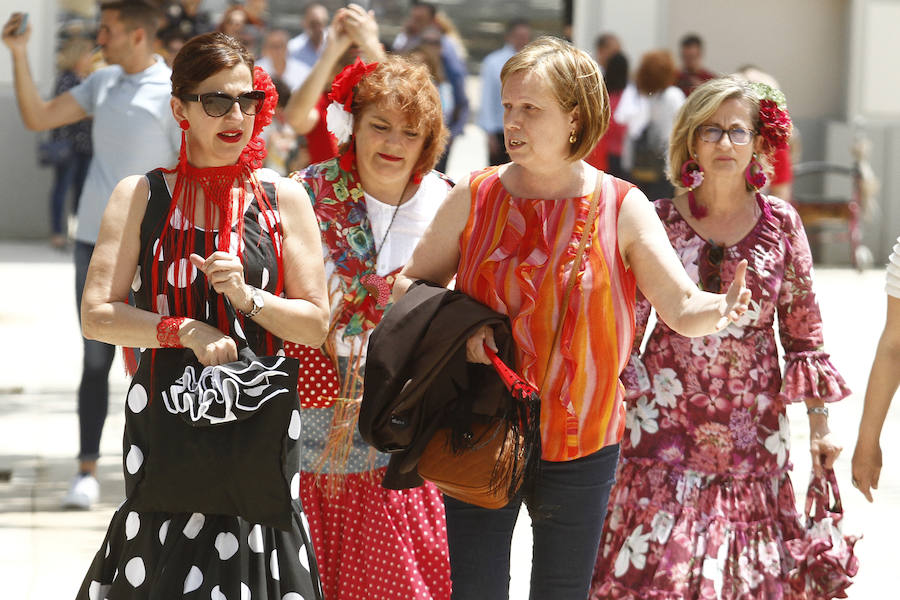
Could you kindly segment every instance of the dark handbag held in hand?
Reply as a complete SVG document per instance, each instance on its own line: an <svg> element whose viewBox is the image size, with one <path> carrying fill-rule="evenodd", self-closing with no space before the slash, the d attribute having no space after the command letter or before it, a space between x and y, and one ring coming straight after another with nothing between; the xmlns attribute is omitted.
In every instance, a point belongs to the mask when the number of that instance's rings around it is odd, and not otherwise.
<svg viewBox="0 0 900 600"><path fill-rule="evenodd" d="M148 405L148 448L142 478L137 484L134 500L135 510L179 513L190 512L239 516L248 521L287 530L292 526L292 500L299 498L299 446L300 418L297 385L299 361L283 356L256 356L241 335L231 332L240 349L238 361L214 366L202 366L190 350L157 349L155 362L142 361L136 379L142 369L154 369L156 373L175 373L172 382L155 377L152 401ZM230 322L235 323L233 309L226 299Z"/></svg>

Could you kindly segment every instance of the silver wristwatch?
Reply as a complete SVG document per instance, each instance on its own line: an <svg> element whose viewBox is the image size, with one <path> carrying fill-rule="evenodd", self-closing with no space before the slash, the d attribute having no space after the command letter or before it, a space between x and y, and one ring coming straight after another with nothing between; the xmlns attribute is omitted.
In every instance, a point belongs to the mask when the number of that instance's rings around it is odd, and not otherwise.
<svg viewBox="0 0 900 600"><path fill-rule="evenodd" d="M248 286L250 290L252 305L250 312L245 312L239 309L239 312L246 317L249 318L255 317L264 307L264 299L261 291L253 286Z"/></svg>

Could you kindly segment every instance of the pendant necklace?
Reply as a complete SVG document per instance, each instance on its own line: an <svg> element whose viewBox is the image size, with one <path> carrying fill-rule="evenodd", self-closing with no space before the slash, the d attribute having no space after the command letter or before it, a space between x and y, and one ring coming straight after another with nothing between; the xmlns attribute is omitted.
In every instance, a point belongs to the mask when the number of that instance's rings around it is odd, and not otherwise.
<svg viewBox="0 0 900 600"><path fill-rule="evenodd" d="M373 260L373 271L364 275L360 278L360 282L367 292L375 298L376 305L383 307L390 303L392 284L388 282L386 278L377 273L377 264L378 258L396 218L402 203L402 197L401 202L395 205L391 218L380 243L375 249Z"/></svg>

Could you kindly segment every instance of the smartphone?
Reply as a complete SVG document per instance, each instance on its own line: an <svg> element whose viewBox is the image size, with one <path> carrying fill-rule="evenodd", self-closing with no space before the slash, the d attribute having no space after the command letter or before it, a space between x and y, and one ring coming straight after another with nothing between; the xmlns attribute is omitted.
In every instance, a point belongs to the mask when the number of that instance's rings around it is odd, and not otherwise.
<svg viewBox="0 0 900 600"><path fill-rule="evenodd" d="M19 26L15 32L15 36L20 36L24 34L26 30L28 22L28 17L29 17L28 13L23 13L20 19Z"/></svg>
<svg viewBox="0 0 900 600"><path fill-rule="evenodd" d="M352 0L346 4L356 4L360 6L363 10L368 11L371 7L371 0Z"/></svg>

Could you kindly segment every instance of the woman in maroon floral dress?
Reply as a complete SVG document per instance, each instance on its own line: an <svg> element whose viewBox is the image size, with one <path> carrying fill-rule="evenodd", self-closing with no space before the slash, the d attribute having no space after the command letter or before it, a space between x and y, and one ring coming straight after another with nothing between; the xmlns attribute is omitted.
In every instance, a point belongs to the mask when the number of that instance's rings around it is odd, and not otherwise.
<svg viewBox="0 0 900 600"><path fill-rule="evenodd" d="M723 77L703 84L692 93L676 119L671 138L669 178L681 191L672 199L656 200L656 209L685 268L702 289L718 293L742 258L748 259L747 286L753 291L749 311L721 332L701 338L683 338L660 321L652 330L643 356L637 355L650 312L649 302L639 297L634 352L623 379L628 389L628 406L621 458L594 575L591 598L807 598L803 590L792 590L786 579L793 562L784 542L803 534L790 477L787 403L804 401L807 405L814 470L830 468L841 449L830 437L825 403L843 399L850 392L823 350L822 325L811 282L812 261L805 232L796 211L785 201L756 191L765 183L764 162L789 139L791 126L781 93L768 87ZM781 376L774 326L777 316L786 367Z"/></svg>

